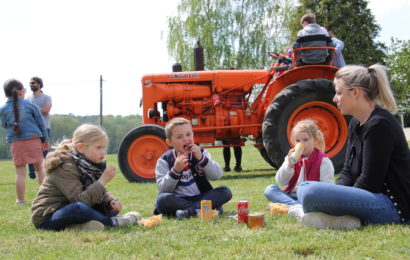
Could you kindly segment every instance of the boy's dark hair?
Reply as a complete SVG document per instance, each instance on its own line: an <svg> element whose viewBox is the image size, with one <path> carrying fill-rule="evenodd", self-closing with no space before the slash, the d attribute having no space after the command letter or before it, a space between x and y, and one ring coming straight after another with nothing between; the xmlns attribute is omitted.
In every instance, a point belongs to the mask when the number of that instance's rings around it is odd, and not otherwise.
<svg viewBox="0 0 410 260"><path fill-rule="evenodd" d="M40 90L43 86L43 82L41 78L36 76L35 76L31 78L31 80L37 82L40 86Z"/></svg>
<svg viewBox="0 0 410 260"><path fill-rule="evenodd" d="M23 84L19 81L15 79L8 79L4 84L4 92L7 98L13 98L13 109L14 115L13 132L15 136L19 136L21 135L21 131L19 127L19 118L18 101L19 97L18 96L18 91L23 90L24 88Z"/></svg>
<svg viewBox="0 0 410 260"><path fill-rule="evenodd" d="M186 124L191 125L189 120L186 119L181 117L176 117L167 122L165 126L165 130L166 138L170 140L171 140L172 134L173 129L177 126Z"/></svg>
<svg viewBox="0 0 410 260"><path fill-rule="evenodd" d="M306 22L309 24L316 23L316 18L315 14L311 13L306 13L308 14L303 15L300 21L300 23L303 27L303 23Z"/></svg>

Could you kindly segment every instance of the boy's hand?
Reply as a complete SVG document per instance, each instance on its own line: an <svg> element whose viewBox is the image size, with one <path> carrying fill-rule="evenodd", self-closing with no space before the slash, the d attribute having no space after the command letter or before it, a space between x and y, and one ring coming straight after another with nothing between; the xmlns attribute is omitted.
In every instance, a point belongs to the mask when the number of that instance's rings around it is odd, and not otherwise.
<svg viewBox="0 0 410 260"><path fill-rule="evenodd" d="M195 144L191 144L186 147L186 151L191 152L193 153L194 157L198 160L200 160L202 158L202 154L199 146Z"/></svg>
<svg viewBox="0 0 410 260"><path fill-rule="evenodd" d="M99 182L104 186L116 176L116 168L114 166L110 165L105 169L103 173L99 179Z"/></svg>
<svg viewBox="0 0 410 260"><path fill-rule="evenodd" d="M174 169L179 172L181 172L188 166L189 160L189 155L181 153L178 153L177 157L174 164Z"/></svg>

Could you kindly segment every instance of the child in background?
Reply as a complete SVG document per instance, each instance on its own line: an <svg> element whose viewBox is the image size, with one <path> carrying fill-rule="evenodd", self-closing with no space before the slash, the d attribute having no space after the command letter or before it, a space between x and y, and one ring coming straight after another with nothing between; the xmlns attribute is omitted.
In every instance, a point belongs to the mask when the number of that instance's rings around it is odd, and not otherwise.
<svg viewBox="0 0 410 260"><path fill-rule="evenodd" d="M17 196L16 205L21 205L25 204L25 186L26 164L34 163L34 167L38 174L38 181L40 185L44 178L44 171L42 165L43 158L42 153L42 142L47 142L48 138L42 116L38 108L30 102L24 99L26 90L21 82L11 78L4 83L4 91L7 98L6 104L0 108L0 117L2 122L2 126L7 130L7 135L6 139L10 146L13 161L16 171L16 190Z"/></svg>
<svg viewBox="0 0 410 260"><path fill-rule="evenodd" d="M297 123L292 130L291 135L291 140L293 144L303 143L304 149L301 157L295 164L289 159L289 155L295 150L292 148L277 173L275 177L276 182L280 185L287 185L283 191L276 185L272 184L265 189L264 195L272 202L284 204L290 206L288 214L294 216L300 220L303 215L303 209L297 198L296 192L300 183L307 181L318 181L330 183L334 183L334 168L331 161L323 151L325 147L324 139L322 134L313 120L302 120Z"/></svg>
<svg viewBox="0 0 410 260"><path fill-rule="evenodd" d="M58 231L66 228L84 230L103 230L105 226L119 226L135 224L142 218L138 212L130 212L121 216L117 216L122 208L122 204L108 192L105 187L116 175L115 167L111 165L107 167L104 160L108 143L108 138L105 132L97 126L89 124L83 124L74 131L72 139L62 141L56 148L55 152L49 153L44 161L47 175L32 205L32 222L37 229Z"/></svg>
<svg viewBox="0 0 410 260"><path fill-rule="evenodd" d="M159 192L154 213L162 213L168 215L174 215L179 219L188 218L196 215L200 208L201 200L212 200L212 209L218 209L221 213L223 204L229 201L233 197L229 187L223 186L213 189L208 179L215 180L222 178L222 168L218 163L212 160L210 154L205 150L194 144L194 138L191 124L186 118L175 118L167 122L165 127L166 137L166 143L174 148L163 154L157 162L156 171L156 179Z"/></svg>

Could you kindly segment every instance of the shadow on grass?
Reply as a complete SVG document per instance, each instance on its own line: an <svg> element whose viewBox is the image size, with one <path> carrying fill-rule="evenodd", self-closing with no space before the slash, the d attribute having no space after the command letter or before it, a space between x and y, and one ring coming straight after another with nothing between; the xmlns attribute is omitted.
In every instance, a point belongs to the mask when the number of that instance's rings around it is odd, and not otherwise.
<svg viewBox="0 0 410 260"><path fill-rule="evenodd" d="M15 183L13 182L11 183L0 183L0 186L5 185L15 185Z"/></svg>
<svg viewBox="0 0 410 260"><path fill-rule="evenodd" d="M274 175L276 172L275 170L271 169L260 169L256 170L245 170L241 172L237 173L235 172L225 173L223 177L222 178L223 180L236 179L243 179L262 178L266 178L274 176Z"/></svg>

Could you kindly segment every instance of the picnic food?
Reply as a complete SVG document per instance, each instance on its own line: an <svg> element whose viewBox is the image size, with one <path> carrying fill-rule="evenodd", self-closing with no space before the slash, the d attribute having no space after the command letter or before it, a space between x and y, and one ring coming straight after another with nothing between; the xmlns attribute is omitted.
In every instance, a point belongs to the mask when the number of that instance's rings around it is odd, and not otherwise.
<svg viewBox="0 0 410 260"><path fill-rule="evenodd" d="M270 203L269 206L269 210L271 215L275 215L278 214L283 215L288 213L288 206L280 203Z"/></svg>
<svg viewBox="0 0 410 260"><path fill-rule="evenodd" d="M295 147L295 151L289 156L288 160L293 164L294 164L298 161L302 154L303 153L304 145L303 143L297 143Z"/></svg>
<svg viewBox="0 0 410 260"><path fill-rule="evenodd" d="M247 223L248 219L248 201L244 200L237 202L237 223L239 224L243 223Z"/></svg>
<svg viewBox="0 0 410 260"><path fill-rule="evenodd" d="M202 221L203 222L205 223L210 221L213 220L213 214L212 205L212 201L210 200L202 200L201 202L201 206L200 217Z"/></svg>
<svg viewBox="0 0 410 260"><path fill-rule="evenodd" d="M248 215L248 223L247 221L248 228L252 229L257 228L264 227L265 225L265 223L264 214L260 212L256 212Z"/></svg>
<svg viewBox="0 0 410 260"><path fill-rule="evenodd" d="M144 219L140 220L140 223L138 224L141 224L148 228L152 228L160 224L162 224L162 215L157 215Z"/></svg>

